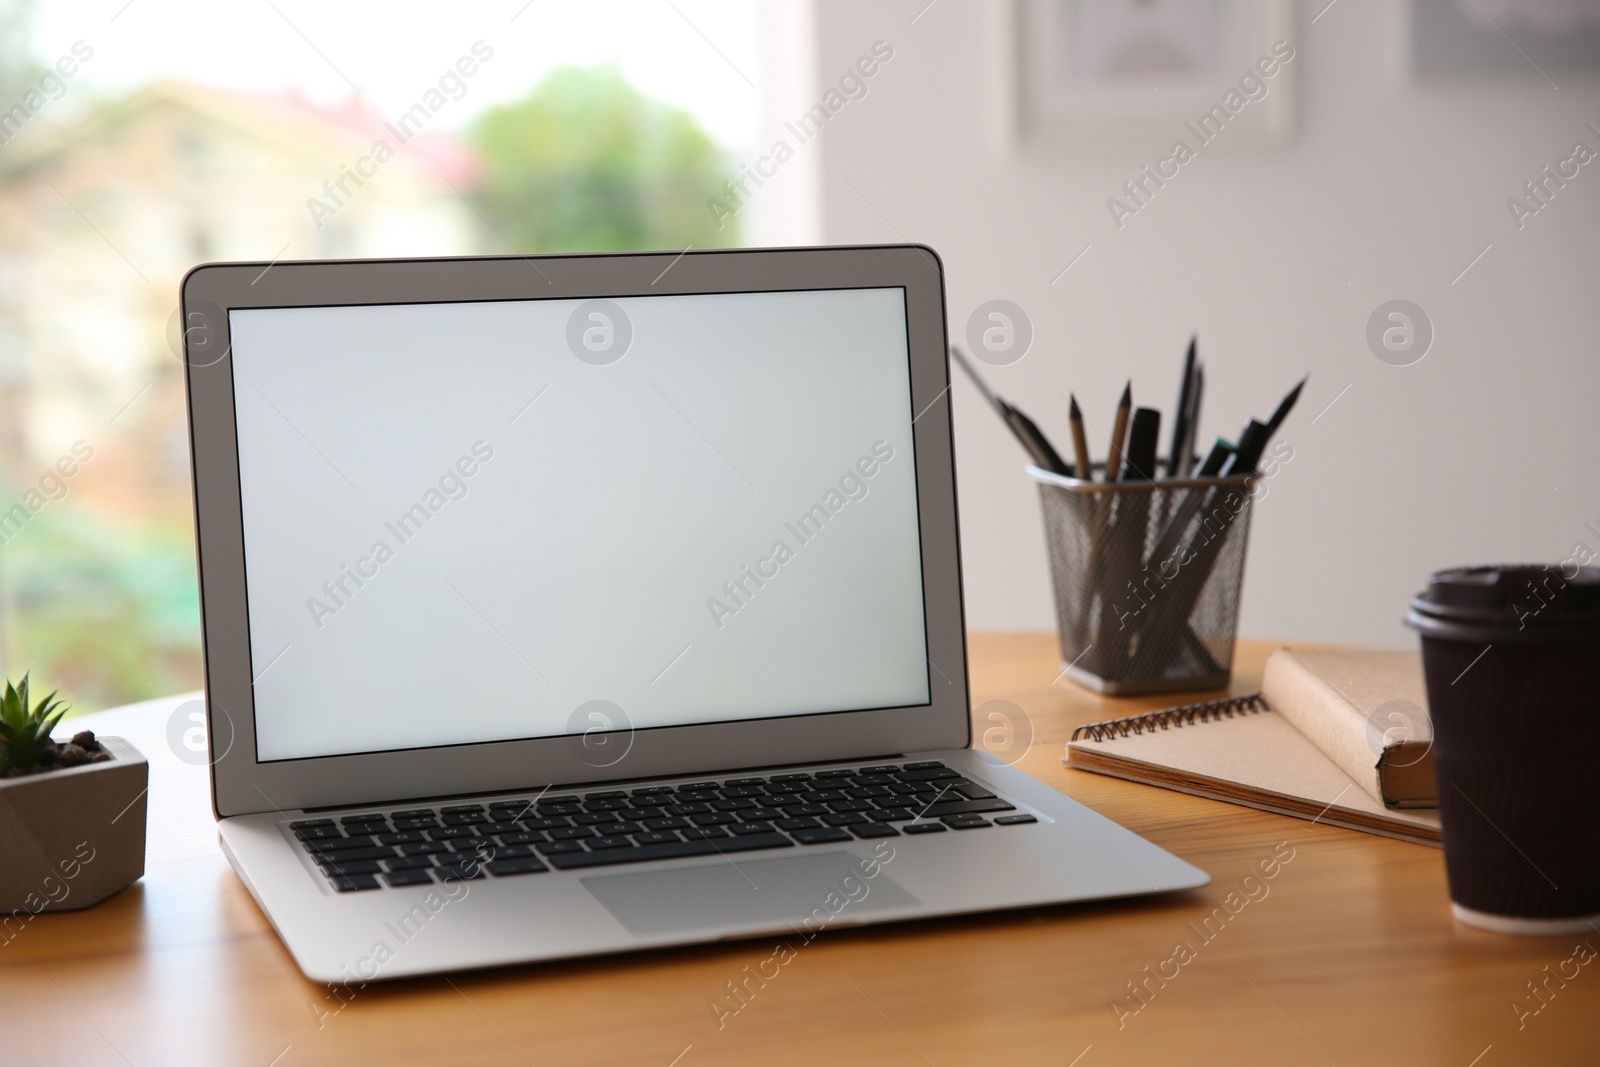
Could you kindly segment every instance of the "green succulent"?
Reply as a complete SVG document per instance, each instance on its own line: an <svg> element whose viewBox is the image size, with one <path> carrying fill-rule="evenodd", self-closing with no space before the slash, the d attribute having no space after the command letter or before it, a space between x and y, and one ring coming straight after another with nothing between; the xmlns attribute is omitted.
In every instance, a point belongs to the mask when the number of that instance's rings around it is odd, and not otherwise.
<svg viewBox="0 0 1600 1067"><path fill-rule="evenodd" d="M29 678L27 673L15 688L8 680L0 700L0 778L16 767L28 772L36 766L45 750L52 742L51 733L68 709L66 703L55 698L58 691L54 691L30 708Z"/></svg>

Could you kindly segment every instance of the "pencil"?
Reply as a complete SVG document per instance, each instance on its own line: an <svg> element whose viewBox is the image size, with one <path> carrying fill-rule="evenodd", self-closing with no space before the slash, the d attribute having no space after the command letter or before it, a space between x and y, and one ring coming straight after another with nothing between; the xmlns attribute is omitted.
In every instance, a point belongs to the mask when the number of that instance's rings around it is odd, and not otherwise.
<svg viewBox="0 0 1600 1067"><path fill-rule="evenodd" d="M1111 435L1105 474L1105 479L1108 483L1119 480L1124 451L1124 446L1132 407L1130 378L1118 404Z"/></svg>
<svg viewBox="0 0 1600 1067"><path fill-rule="evenodd" d="M1081 481L1094 481L1092 467L1087 444L1081 411L1075 397L1072 393L1069 397L1069 420L1076 467L1075 473Z"/></svg>

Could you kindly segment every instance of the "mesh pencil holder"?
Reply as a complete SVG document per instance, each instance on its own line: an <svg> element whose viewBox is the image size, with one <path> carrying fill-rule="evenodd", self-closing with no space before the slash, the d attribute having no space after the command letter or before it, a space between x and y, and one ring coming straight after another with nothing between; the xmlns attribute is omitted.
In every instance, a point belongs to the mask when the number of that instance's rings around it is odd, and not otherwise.
<svg viewBox="0 0 1600 1067"><path fill-rule="evenodd" d="M1223 688L1230 680L1252 500L1247 477L1116 483L1085 482L1031 467L1027 470L1039 485L1065 674L1075 682L1102 694L1117 695Z"/></svg>

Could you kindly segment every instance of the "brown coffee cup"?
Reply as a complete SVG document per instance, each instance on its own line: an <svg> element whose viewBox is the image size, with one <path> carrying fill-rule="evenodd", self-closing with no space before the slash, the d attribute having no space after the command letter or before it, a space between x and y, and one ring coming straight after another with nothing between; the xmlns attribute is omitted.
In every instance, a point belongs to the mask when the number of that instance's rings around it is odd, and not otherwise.
<svg viewBox="0 0 1600 1067"><path fill-rule="evenodd" d="M1591 932L1600 924L1600 568L1565 564L1460 568L1433 574L1427 590L1415 598L1407 622L1421 633L1449 890L1455 918L1470 925L1503 933L1554 935Z"/></svg>

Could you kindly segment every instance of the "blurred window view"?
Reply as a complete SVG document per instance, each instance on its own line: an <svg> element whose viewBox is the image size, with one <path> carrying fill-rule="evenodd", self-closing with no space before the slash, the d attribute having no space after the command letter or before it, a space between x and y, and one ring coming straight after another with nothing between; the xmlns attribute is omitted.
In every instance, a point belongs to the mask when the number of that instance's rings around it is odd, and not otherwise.
<svg viewBox="0 0 1600 1067"><path fill-rule="evenodd" d="M740 241L736 217L719 224L706 207L756 133L754 6L720 0L568 10L517 0L441 24L426 4L384 4L382 26L362 25L380 9L328 12L314 5L58 4L0 0L0 670L16 678L26 669L86 711L200 687L202 672L177 295L183 273L204 260L491 254L727 246ZM305 53L300 63L270 65L280 46Z"/></svg>

